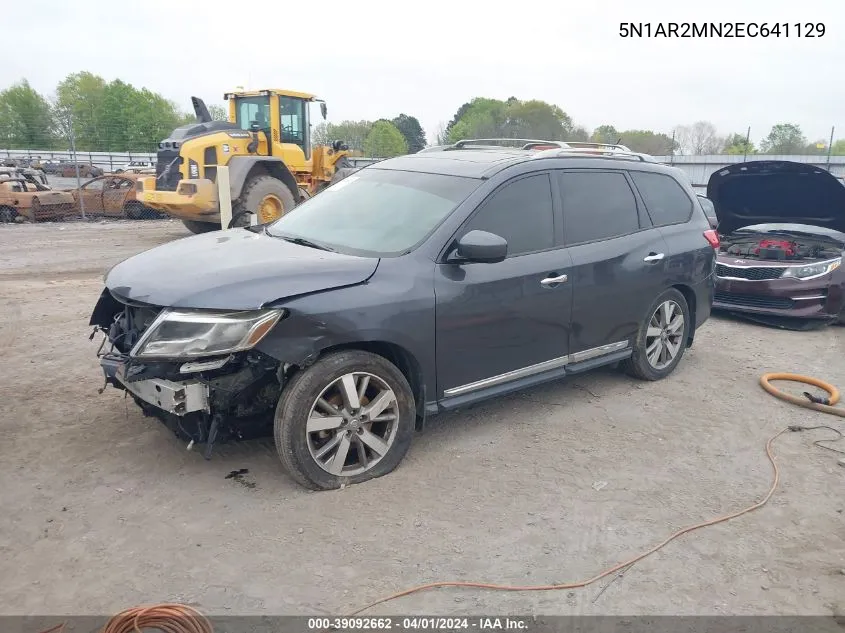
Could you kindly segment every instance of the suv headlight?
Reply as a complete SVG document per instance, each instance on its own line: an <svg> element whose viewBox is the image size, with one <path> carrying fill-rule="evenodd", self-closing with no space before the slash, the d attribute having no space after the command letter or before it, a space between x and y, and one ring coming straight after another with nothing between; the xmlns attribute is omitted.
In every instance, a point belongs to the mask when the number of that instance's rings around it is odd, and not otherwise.
<svg viewBox="0 0 845 633"><path fill-rule="evenodd" d="M841 265L841 257L837 259L803 266L791 266L786 268L781 277L784 278L793 278L805 280L822 276L831 272Z"/></svg>
<svg viewBox="0 0 845 633"><path fill-rule="evenodd" d="M270 331L285 313L282 309L243 311L221 311L165 309L158 316L134 347L130 355L145 358L192 358L218 355L251 349Z"/></svg>

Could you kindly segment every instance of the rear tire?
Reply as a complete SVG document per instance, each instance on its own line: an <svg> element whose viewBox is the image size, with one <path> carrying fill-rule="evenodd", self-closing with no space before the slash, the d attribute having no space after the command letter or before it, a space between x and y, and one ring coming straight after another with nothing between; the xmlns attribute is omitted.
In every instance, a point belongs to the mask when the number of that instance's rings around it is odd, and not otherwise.
<svg viewBox="0 0 845 633"><path fill-rule="evenodd" d="M290 189L280 180L266 174L252 177L244 186L240 196L233 204L233 216L230 226L250 226L251 215L255 214L258 218L258 224L264 224L274 221L291 210L296 206L296 201Z"/></svg>
<svg viewBox="0 0 845 633"><path fill-rule="evenodd" d="M666 377L674 370L682 358L687 345L691 325L691 318L688 305L682 293L676 289L670 288L658 296L651 306L642 324L636 339L631 357L622 362L622 368L630 375L642 380L656 381ZM679 316L682 320L679 326Z"/></svg>
<svg viewBox="0 0 845 633"><path fill-rule="evenodd" d="M139 220L144 218L145 207L140 202L136 202L129 202L124 205L123 213L126 218L134 220Z"/></svg>
<svg viewBox="0 0 845 633"><path fill-rule="evenodd" d="M17 212L13 207L5 206L0 206L0 222L5 223L11 223L15 221L15 217L19 214Z"/></svg>
<svg viewBox="0 0 845 633"><path fill-rule="evenodd" d="M218 224L200 221L182 220L185 227L194 234L199 234L206 233L217 230L221 230Z"/></svg>
<svg viewBox="0 0 845 633"><path fill-rule="evenodd" d="M358 350L345 350L328 354L313 365L295 375L283 390L275 413L274 432L277 451L283 466L292 478L305 487L317 490L329 490L383 476L396 468L408 450L413 435L415 420L415 407L413 393L405 377L397 367L381 356ZM356 403L350 403L341 388L349 378ZM321 399L338 408L330 414L317 403ZM382 406L368 419L368 407L375 405L383 395ZM343 461L336 470L332 462L343 448ZM318 427L309 431L309 421L317 419ZM337 420L336 424L328 424L333 419Z"/></svg>

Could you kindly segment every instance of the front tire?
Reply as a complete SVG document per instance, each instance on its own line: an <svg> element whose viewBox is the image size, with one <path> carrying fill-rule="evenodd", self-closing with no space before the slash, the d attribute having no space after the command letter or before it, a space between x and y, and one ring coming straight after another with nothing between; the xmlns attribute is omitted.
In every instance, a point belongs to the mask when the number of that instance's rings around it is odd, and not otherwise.
<svg viewBox="0 0 845 633"><path fill-rule="evenodd" d="M622 366L627 373L641 380L655 381L666 377L675 369L684 354L692 325L688 304L682 293L676 289L672 288L659 295L650 308L638 334L631 357L623 361Z"/></svg>
<svg viewBox="0 0 845 633"><path fill-rule="evenodd" d="M206 222L189 220L182 220L182 222L188 230L195 234L201 234L221 229L218 224Z"/></svg>
<svg viewBox="0 0 845 633"><path fill-rule="evenodd" d="M316 490L329 490L383 476L396 468L410 447L415 421L415 405L412 391L405 377L397 367L381 356L358 350L348 350L328 354L310 367L295 375L284 389L276 409L274 425L276 448L283 466L293 479L305 487Z"/></svg>

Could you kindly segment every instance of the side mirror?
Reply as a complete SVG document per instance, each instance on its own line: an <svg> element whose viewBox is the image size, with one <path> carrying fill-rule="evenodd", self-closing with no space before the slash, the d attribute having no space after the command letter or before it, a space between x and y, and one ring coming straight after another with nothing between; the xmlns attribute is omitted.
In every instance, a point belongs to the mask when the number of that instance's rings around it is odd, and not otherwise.
<svg viewBox="0 0 845 633"><path fill-rule="evenodd" d="M261 128L257 122L252 122L250 126L250 130L253 132L257 132L261 131Z"/></svg>
<svg viewBox="0 0 845 633"><path fill-rule="evenodd" d="M507 257L508 245L506 240L498 235L484 231L474 230L462 236L457 242L456 254L459 259L467 262L486 263L494 263L503 261Z"/></svg>
<svg viewBox="0 0 845 633"><path fill-rule="evenodd" d="M321 102L320 105L320 111L323 119L325 120L327 116L327 106L325 102Z"/></svg>

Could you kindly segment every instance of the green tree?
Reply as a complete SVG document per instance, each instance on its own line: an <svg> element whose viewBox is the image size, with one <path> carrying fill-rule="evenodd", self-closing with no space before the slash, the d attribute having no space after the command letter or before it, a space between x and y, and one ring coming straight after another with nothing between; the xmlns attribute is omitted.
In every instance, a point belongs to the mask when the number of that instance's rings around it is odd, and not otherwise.
<svg viewBox="0 0 845 633"><path fill-rule="evenodd" d="M365 141L373 126L372 122L364 120L358 121L345 120L337 124L328 124L327 129L328 142L340 140L344 142L351 150L358 151L364 151L365 147Z"/></svg>
<svg viewBox="0 0 845 633"><path fill-rule="evenodd" d="M426 139L425 134L417 118L402 113L397 117L392 120L393 125L397 128L405 139L407 144L409 153L415 153L422 149L426 146Z"/></svg>
<svg viewBox="0 0 845 633"><path fill-rule="evenodd" d="M605 124L599 126L595 129L590 137L590 141L597 143L615 144L619 142L620 134L614 126L609 124Z"/></svg>
<svg viewBox="0 0 845 633"><path fill-rule="evenodd" d="M621 140L619 142L634 151L659 156L672 154L677 147L677 143L673 143L672 138L663 133L659 133L649 130L627 130L620 133Z"/></svg>
<svg viewBox="0 0 845 633"><path fill-rule="evenodd" d="M210 113L213 121L228 121L228 111L225 107L218 104L211 104L207 106Z"/></svg>
<svg viewBox="0 0 845 633"><path fill-rule="evenodd" d="M582 127L575 126L570 116L558 106L538 100L522 101L512 96L506 101L479 97L462 106L456 114L457 120L453 119L447 127L449 142L455 142L464 138L527 138L547 140L587 140L588 136L587 131Z"/></svg>
<svg viewBox="0 0 845 633"><path fill-rule="evenodd" d="M10 149L31 149L52 148L54 141L54 126L51 107L47 100L31 87L25 79L0 92L0 146Z"/></svg>
<svg viewBox="0 0 845 633"><path fill-rule="evenodd" d="M753 142L749 140L746 145L746 136L739 133L735 133L726 137L722 151L727 154L734 155L756 154L757 152Z"/></svg>
<svg viewBox="0 0 845 633"><path fill-rule="evenodd" d="M54 109L54 115L65 139L70 137L71 125L77 148L87 150L104 149L105 137L103 123L103 101L106 85L105 79L89 72L84 71L69 75L57 85Z"/></svg>
<svg viewBox="0 0 845 633"><path fill-rule="evenodd" d="M833 144L831 150L831 154L839 156L845 155L845 139L837 139Z"/></svg>
<svg viewBox="0 0 845 633"><path fill-rule="evenodd" d="M762 151L768 154L776 154L783 155L803 153L809 143L798 125L790 123L773 125L770 132L761 143L761 147Z"/></svg>
<svg viewBox="0 0 845 633"><path fill-rule="evenodd" d="M389 158L407 153L408 149L408 145L405 139L397 127L389 121L381 120L374 123L364 142L364 153L368 156L382 158Z"/></svg>

